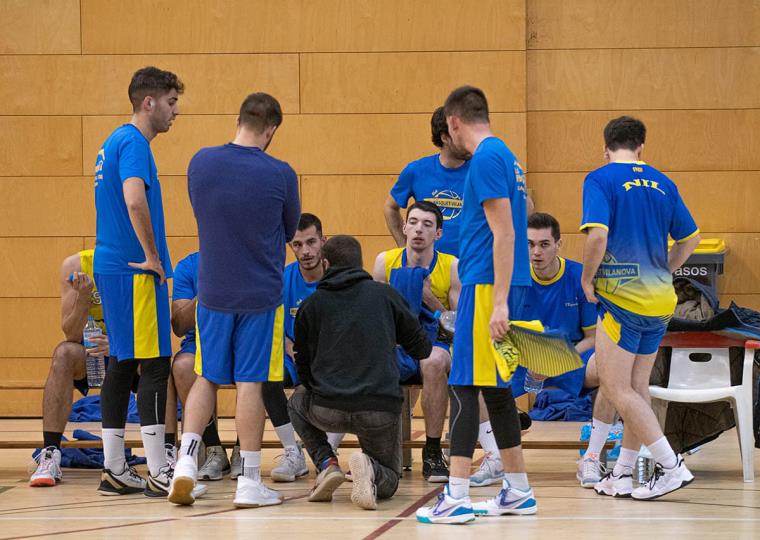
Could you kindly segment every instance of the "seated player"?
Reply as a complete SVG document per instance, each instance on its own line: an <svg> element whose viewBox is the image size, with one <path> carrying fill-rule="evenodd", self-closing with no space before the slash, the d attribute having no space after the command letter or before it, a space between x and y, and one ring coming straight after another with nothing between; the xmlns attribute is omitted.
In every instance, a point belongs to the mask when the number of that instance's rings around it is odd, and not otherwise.
<svg viewBox="0 0 760 540"><path fill-rule="evenodd" d="M391 271L396 268L407 267L422 267L430 269L423 293L423 303L432 311L456 310L460 289L458 273L458 260L453 256L436 250L434 244L442 235L443 216L440 210L433 202L419 201L410 206L403 229L406 240L405 246L380 253L375 262L373 276L376 281L389 283ZM422 403L426 429L426 444L423 450L423 477L430 482L448 482L449 471L442 454L440 443L444 421L448 406L448 375L451 363L450 345L446 343L436 342L429 357L419 360L419 371L400 382L410 384L423 382Z"/></svg>
<svg viewBox="0 0 760 540"><path fill-rule="evenodd" d="M50 369L43 394L43 449L37 458L38 464L30 480L30 485L36 487L53 486L62 479L60 446L64 430L71 410L74 386L85 396L89 390L85 364L87 354L108 357L109 350L100 298L94 282L93 271L93 249L81 251L68 257L63 261L60 273L62 316L61 327L65 338L54 350ZM104 336L92 340L97 344L94 348L86 350L83 345L83 332L88 316L92 316L104 332Z"/></svg>
<svg viewBox="0 0 760 540"><path fill-rule="evenodd" d="M592 390L599 385L593 356L596 309L586 299L580 284L582 265L574 261L560 257L559 253L562 243L559 224L553 216L545 213L533 213L528 219L527 233L531 267L532 283L525 300L523 316L525 320L540 320L545 327L563 331L574 344L577 351L587 366L561 376L545 379L544 387L558 387L575 396ZM479 440L486 454L479 470L470 478L471 486L485 486L501 481L503 474L502 465L484 405L481 399L481 424L479 430ZM579 466L578 478L583 483L583 472L588 477L595 475L596 480L585 479L591 488L601 477L598 450L594 460L595 467L585 464ZM525 393L525 368L519 368L512 378L512 393L516 397ZM594 414L614 415L614 411L602 396L598 394ZM541 379L541 375L533 374L537 378Z"/></svg>

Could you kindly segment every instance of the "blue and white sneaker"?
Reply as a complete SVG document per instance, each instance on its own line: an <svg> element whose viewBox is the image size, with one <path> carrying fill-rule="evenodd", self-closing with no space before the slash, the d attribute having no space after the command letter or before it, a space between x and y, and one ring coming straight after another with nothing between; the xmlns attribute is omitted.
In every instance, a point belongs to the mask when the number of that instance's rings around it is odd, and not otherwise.
<svg viewBox="0 0 760 540"><path fill-rule="evenodd" d="M439 495L435 506L420 507L416 512L416 517L419 522L431 524L464 524L475 520L475 515L473 511L473 506L469 497L465 497L460 499L452 498L449 494L449 487L447 484L443 492Z"/></svg>
<svg viewBox="0 0 760 540"><path fill-rule="evenodd" d="M504 473L501 461L498 456L493 456L489 451L484 458L478 470L474 474L470 476L470 487L482 487L491 485L502 481L504 477Z"/></svg>
<svg viewBox="0 0 760 540"><path fill-rule="evenodd" d="M525 491L519 490L513 487L508 487L501 490L495 498L472 504L475 515L480 516L498 516L510 514L523 515L531 515L537 513L537 504L532 488Z"/></svg>

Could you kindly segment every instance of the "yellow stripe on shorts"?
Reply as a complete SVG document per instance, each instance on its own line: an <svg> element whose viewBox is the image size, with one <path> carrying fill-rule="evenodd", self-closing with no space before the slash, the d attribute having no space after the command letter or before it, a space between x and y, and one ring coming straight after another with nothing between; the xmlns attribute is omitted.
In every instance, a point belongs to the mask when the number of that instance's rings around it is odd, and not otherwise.
<svg viewBox="0 0 760 540"><path fill-rule="evenodd" d="M276 310L272 332L272 343L269 364L269 369L268 380L274 382L283 381L284 377L284 308L281 304Z"/></svg>
<svg viewBox="0 0 760 540"><path fill-rule="evenodd" d="M472 336L473 378L473 386L497 386L497 370L496 366L498 354L492 345L489 330L489 325L493 310L493 285L487 284L477 284L475 288L475 294Z"/></svg>
<svg viewBox="0 0 760 540"><path fill-rule="evenodd" d="M155 358L160 356L156 299L155 278L149 274L134 274L133 279L133 323L134 357L138 359Z"/></svg>
<svg viewBox="0 0 760 540"><path fill-rule="evenodd" d="M198 326L198 304L196 301L195 314L195 337L196 349L194 361L194 371L196 375L201 376L203 375L202 368L202 358L201 335Z"/></svg>
<svg viewBox="0 0 760 540"><path fill-rule="evenodd" d="M606 333L613 342L617 344L620 340L621 336L621 324L617 321L614 318L609 312L605 312L604 317L602 321L602 326Z"/></svg>

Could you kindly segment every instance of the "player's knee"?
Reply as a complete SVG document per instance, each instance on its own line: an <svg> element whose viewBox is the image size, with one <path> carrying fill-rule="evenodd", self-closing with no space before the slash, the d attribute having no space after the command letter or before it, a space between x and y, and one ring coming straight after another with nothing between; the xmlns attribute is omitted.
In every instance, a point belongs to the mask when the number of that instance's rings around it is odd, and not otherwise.
<svg viewBox="0 0 760 540"><path fill-rule="evenodd" d="M184 354L178 354L171 365L171 373L174 379L180 383L185 381L189 378L195 379L194 364L194 358L192 355Z"/></svg>
<svg viewBox="0 0 760 540"><path fill-rule="evenodd" d="M443 351L438 352L438 348L434 347L431 356L420 362L420 368L424 379L426 376L429 380L430 378L439 379L447 377L449 370L449 361L448 354Z"/></svg>
<svg viewBox="0 0 760 540"><path fill-rule="evenodd" d="M159 358L140 361L141 385L143 380L153 383L161 383L165 385L167 383L171 369L171 363L168 357L161 357Z"/></svg>
<svg viewBox="0 0 760 540"><path fill-rule="evenodd" d="M65 341L58 345L54 351L50 371L57 376L72 378L76 371L80 371L84 367L85 355L85 350L83 346L77 343Z"/></svg>

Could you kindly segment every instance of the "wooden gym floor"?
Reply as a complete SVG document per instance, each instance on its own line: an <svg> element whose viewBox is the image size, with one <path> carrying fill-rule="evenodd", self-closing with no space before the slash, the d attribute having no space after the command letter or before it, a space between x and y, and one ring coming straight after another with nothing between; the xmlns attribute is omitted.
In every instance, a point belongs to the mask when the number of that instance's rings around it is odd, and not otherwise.
<svg viewBox="0 0 760 540"><path fill-rule="evenodd" d="M414 453L415 461L412 473L406 472L395 498L380 504L377 512L362 511L349 502L350 482L338 488L333 503L309 503L305 500L315 475L291 484L273 485L287 496L284 505L269 508L237 510L231 506L236 484L228 479L209 483L209 493L192 507L182 508L138 495L123 497L104 497L97 494L98 471L64 469L64 482L55 488L28 488L30 450L0 450L0 539L58 536L77 538L226 538L336 538L429 538L442 539L495 538L546 539L555 534L564 539L610 538L617 536L659 539L760 538L760 484L743 484L736 436L732 430L686 459L697 480L690 486L655 502L639 502L602 497L579 487L574 477L577 452L566 450L526 450L526 460L539 505L538 515L480 519L466 526L433 526L416 523L414 509L434 499L441 487L427 483L421 479L419 450ZM39 433L40 420L0 420L1 439L28 438ZM526 438L578 438L579 423L557 424L535 425ZM471 489L473 499L495 495L498 486ZM268 475L278 451L264 451L264 475ZM222 420L222 438L232 434L232 420ZM415 436L423 436L422 420L414 420ZM345 468L351 450L343 450L339 457ZM97 432L95 423L76 426ZM270 425L264 438L275 438Z"/></svg>

